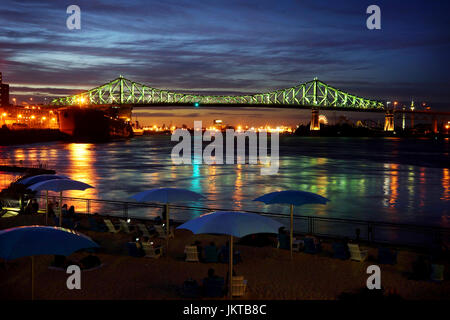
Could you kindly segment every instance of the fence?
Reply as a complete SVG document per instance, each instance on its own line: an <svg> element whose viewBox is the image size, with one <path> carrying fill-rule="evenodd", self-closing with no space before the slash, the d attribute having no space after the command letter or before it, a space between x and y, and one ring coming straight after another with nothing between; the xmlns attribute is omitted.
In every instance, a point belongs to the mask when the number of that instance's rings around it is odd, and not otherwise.
<svg viewBox="0 0 450 320"><path fill-rule="evenodd" d="M294 215L294 229L296 233L307 233L319 236L337 238L347 238L354 239L358 229L360 239L375 243L385 243L423 247L427 247L439 240L445 243L450 243L450 228L421 225L404 224L376 221L369 221L350 219L310 216ZM109 200L63 197L63 202L69 206L73 205L78 213L84 213L91 214L96 213L103 215L127 219L137 219L148 220L159 216L164 205L155 203L143 203ZM228 209L218 208L211 208L170 204L170 218L177 222L183 222L207 212L216 211L233 211ZM240 210L240 211L255 213L274 218L289 227L289 216L282 214ZM40 207L45 209L45 196L39 196ZM50 196L48 200L54 203L59 201L59 196Z"/></svg>

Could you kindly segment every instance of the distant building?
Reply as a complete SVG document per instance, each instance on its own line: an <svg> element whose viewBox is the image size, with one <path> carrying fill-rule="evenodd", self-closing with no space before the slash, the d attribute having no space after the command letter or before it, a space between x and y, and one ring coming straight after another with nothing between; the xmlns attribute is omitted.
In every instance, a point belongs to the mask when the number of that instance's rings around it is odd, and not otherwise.
<svg viewBox="0 0 450 320"><path fill-rule="evenodd" d="M0 71L0 107L5 107L9 106L9 85L7 84L3 84L2 79L2 74Z"/></svg>

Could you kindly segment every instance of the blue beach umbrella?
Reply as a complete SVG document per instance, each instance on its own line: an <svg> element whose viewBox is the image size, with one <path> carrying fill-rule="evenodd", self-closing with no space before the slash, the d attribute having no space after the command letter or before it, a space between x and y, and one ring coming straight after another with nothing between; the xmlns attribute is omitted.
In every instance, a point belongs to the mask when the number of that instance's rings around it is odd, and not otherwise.
<svg viewBox="0 0 450 320"><path fill-rule="evenodd" d="M314 193L303 191L289 190L268 193L253 200L262 202L266 204L290 204L290 249L291 257L292 259L293 236L293 217L294 205L315 204L325 204L330 200L324 197Z"/></svg>
<svg viewBox="0 0 450 320"><path fill-rule="evenodd" d="M67 256L78 250L88 248L95 248L100 247L90 238L74 231L57 227L41 226L24 226L1 230L0 233L0 258L7 260L11 260L27 256L31 256L32 260L32 300L34 297L34 256L39 255L62 255Z"/></svg>
<svg viewBox="0 0 450 320"><path fill-rule="evenodd" d="M27 187L40 182L48 180L57 179L69 179L68 177L63 175L49 174L41 174L43 175L38 175L29 177L21 180L16 183L22 184ZM46 223L47 225L48 203L48 190L46 190Z"/></svg>
<svg viewBox="0 0 450 320"><path fill-rule="evenodd" d="M43 190L50 191L60 192L60 206L59 204L60 213L59 217L60 227L62 224L62 192L70 190L79 190L83 191L88 188L95 188L90 185L83 182L70 179L50 179L52 180L47 180L39 182L30 186L29 189L35 191L39 191Z"/></svg>
<svg viewBox="0 0 450 320"><path fill-rule="evenodd" d="M57 179L69 179L68 177L63 175L49 174L41 174L43 175L38 175L29 177L21 180L16 183L22 184L26 186L30 186L37 183L48 180Z"/></svg>
<svg viewBox="0 0 450 320"><path fill-rule="evenodd" d="M205 198L204 196L198 193L191 191L187 189L179 188L155 188L153 189L147 190L134 195L131 198L137 201L142 202L155 202L164 203L166 206L166 229L169 234L169 203L184 201L194 201Z"/></svg>
<svg viewBox="0 0 450 320"><path fill-rule="evenodd" d="M270 218L258 214L242 212L236 212L216 211L216 212L205 214L197 218L188 221L176 228L179 229L186 229L191 231L195 234L222 234L230 236L230 247L229 270L229 293L231 298L233 259L233 237L243 237L247 235L261 233L278 233L278 229L283 225L281 223Z"/></svg>

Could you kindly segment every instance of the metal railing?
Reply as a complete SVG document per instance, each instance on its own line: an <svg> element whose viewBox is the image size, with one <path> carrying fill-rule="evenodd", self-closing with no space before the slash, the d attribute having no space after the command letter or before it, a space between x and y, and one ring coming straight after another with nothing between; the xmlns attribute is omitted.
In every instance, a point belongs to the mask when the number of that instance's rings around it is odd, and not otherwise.
<svg viewBox="0 0 450 320"><path fill-rule="evenodd" d="M323 217L313 216L294 215L294 229L296 233L311 234L318 236L334 238L345 238L354 239L358 229L360 239L372 243L382 243L420 247L428 247L438 240L450 244L450 228L433 226L406 224L377 221L369 221L353 219ZM159 216L165 204L153 203L143 203L127 201L63 197L63 203L76 208L76 212L90 214L97 213L101 215L127 219L150 220ZM177 222L183 222L201 214L213 211L237 211L228 209L196 206L190 206L170 204L170 218ZM245 212L255 213L274 218L289 226L289 216L285 214L261 212L246 210L238 210ZM41 208L45 208L45 194L39 198ZM48 200L54 203L59 201L59 196L50 196Z"/></svg>

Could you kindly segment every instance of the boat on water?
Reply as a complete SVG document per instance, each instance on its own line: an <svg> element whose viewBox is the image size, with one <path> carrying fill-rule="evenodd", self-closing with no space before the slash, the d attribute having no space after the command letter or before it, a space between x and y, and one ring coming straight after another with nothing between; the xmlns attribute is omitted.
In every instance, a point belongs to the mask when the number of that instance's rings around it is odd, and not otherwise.
<svg viewBox="0 0 450 320"><path fill-rule="evenodd" d="M98 107L92 107L86 108L74 106L58 109L59 121L59 127L60 131L69 135L76 139L100 141L108 140L114 138L128 138L134 135L132 126L129 121L131 114L131 107L116 106Z"/></svg>
<svg viewBox="0 0 450 320"><path fill-rule="evenodd" d="M133 135L136 136L142 136L144 133L144 129L138 128L134 128L133 126Z"/></svg>
<svg viewBox="0 0 450 320"><path fill-rule="evenodd" d="M132 125L133 135L136 136L142 136L144 133L144 129L140 126L138 121L136 119L135 124Z"/></svg>

